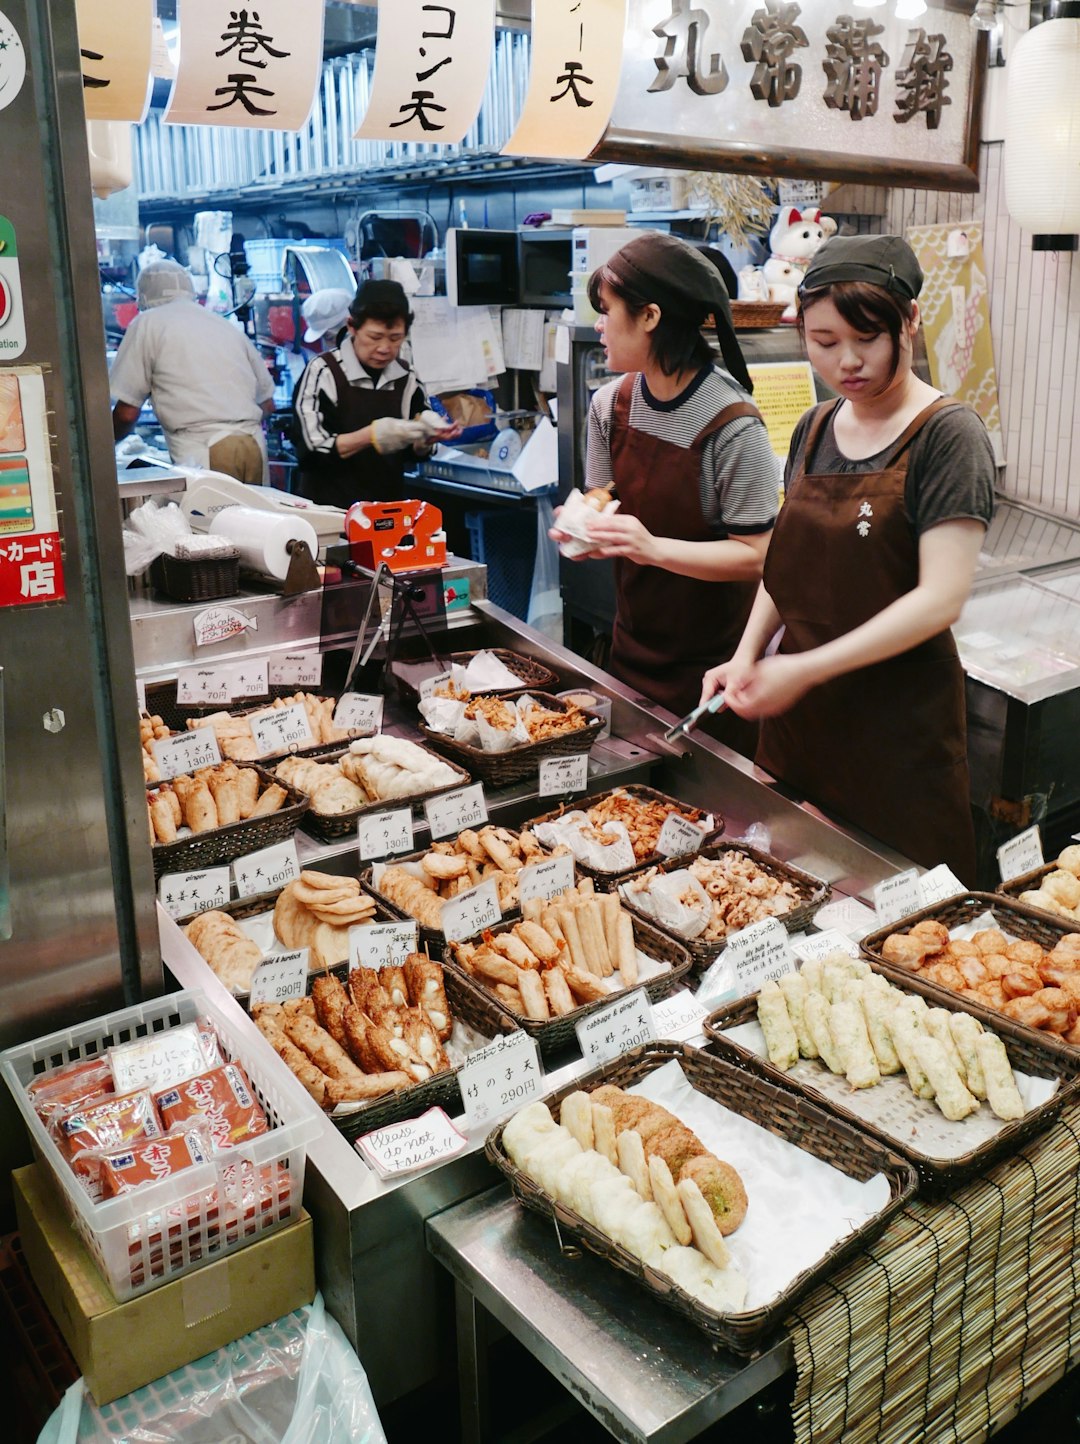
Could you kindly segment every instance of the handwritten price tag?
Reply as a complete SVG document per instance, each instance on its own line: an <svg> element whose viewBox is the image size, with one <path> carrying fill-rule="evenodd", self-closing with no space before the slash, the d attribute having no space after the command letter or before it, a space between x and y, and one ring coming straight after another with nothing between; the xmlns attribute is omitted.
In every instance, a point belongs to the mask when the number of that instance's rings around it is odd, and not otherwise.
<svg viewBox="0 0 1080 1444"><path fill-rule="evenodd" d="M705 833L702 828L693 824L679 814L671 814L664 822L657 841L656 851L665 856L676 856L698 851L702 845Z"/></svg>
<svg viewBox="0 0 1080 1444"><path fill-rule="evenodd" d="M542 797L584 791L588 783L588 754L576 754L572 756L547 758L540 762L538 795Z"/></svg>
<svg viewBox="0 0 1080 1444"><path fill-rule="evenodd" d="M334 722L338 726L365 736L373 735L379 731L382 723L384 702L383 697L356 693L344 693L339 700L334 715Z"/></svg>
<svg viewBox="0 0 1080 1444"><path fill-rule="evenodd" d="M655 1039L656 1035L653 1016L646 991L638 988L633 993L591 1013L576 1024L576 1034L586 1064L600 1064L620 1055L630 1049Z"/></svg>
<svg viewBox="0 0 1080 1444"><path fill-rule="evenodd" d="M519 898L522 903L534 898L549 899L570 889L574 884L574 858L570 853L523 867L518 874Z"/></svg>
<svg viewBox="0 0 1080 1444"><path fill-rule="evenodd" d="M429 799L423 804L432 840L459 834L463 829L475 827L488 821L488 811L483 786L480 782Z"/></svg>
<svg viewBox="0 0 1080 1444"><path fill-rule="evenodd" d="M223 666L184 668L177 670L177 703L186 705L199 704L221 705L230 701L234 694L232 689L234 669L232 665Z"/></svg>
<svg viewBox="0 0 1080 1444"><path fill-rule="evenodd" d="M356 925L349 928L349 970L362 966L380 970L385 967L397 967L402 965L409 954L417 951L418 930L415 921Z"/></svg>
<svg viewBox="0 0 1080 1444"><path fill-rule="evenodd" d="M230 890L229 868L227 866L198 871L165 875L160 879L158 896L165 910L174 918L185 917L223 906L229 902Z"/></svg>
<svg viewBox="0 0 1080 1444"><path fill-rule="evenodd" d="M758 991L765 981L777 978L789 970L787 942L787 934L782 924L774 918L766 918L754 923L730 936L726 949L722 955L733 971L739 987L739 997Z"/></svg>
<svg viewBox="0 0 1080 1444"><path fill-rule="evenodd" d="M815 924L822 929L834 928L859 941L877 926L877 918L873 910L854 898L842 897L828 903L816 913Z"/></svg>
<svg viewBox="0 0 1080 1444"><path fill-rule="evenodd" d="M192 773L198 768L217 765L222 759L217 739L212 729L204 727L175 737L156 739L152 745L153 754L163 779L167 780L179 775Z"/></svg>
<svg viewBox="0 0 1080 1444"><path fill-rule="evenodd" d="M252 1006L262 1003L278 1003L305 996L309 967L309 950L305 948L284 954L271 956L258 966L252 978L248 1002Z"/></svg>
<svg viewBox="0 0 1080 1444"><path fill-rule="evenodd" d="M280 657L270 659L268 666L268 680L270 685L306 687L317 687L321 684L322 668L322 655L318 653L287 653Z"/></svg>
<svg viewBox="0 0 1080 1444"><path fill-rule="evenodd" d="M677 990L667 998L652 1004L653 1021L657 1038L679 1041L685 1041L700 1034L702 1021L707 1015L707 1011L696 997L683 987Z"/></svg>
<svg viewBox="0 0 1080 1444"><path fill-rule="evenodd" d="M829 929L798 940L790 940L789 945L790 951L802 962L823 959L833 953L840 951L853 958L858 958L860 949L857 944L845 934L836 929Z"/></svg>
<svg viewBox="0 0 1080 1444"><path fill-rule="evenodd" d="M496 882L489 881L445 901L442 906L442 919L443 931L447 942L462 940L473 936L484 928L493 926L499 922L502 916Z"/></svg>
<svg viewBox="0 0 1080 1444"><path fill-rule="evenodd" d="M361 1136L356 1142L356 1149L368 1164L382 1177L398 1176L451 1158L467 1147L468 1140L453 1124L442 1108L433 1107L418 1117L399 1124L389 1125Z"/></svg>
<svg viewBox="0 0 1080 1444"><path fill-rule="evenodd" d="M919 879L919 887L923 906L928 907L967 891L959 880L947 865L943 863L936 866L925 873Z"/></svg>
<svg viewBox="0 0 1080 1444"><path fill-rule="evenodd" d="M264 658L259 660L252 659L235 665L233 669L232 694L234 698L265 697L268 692L268 661Z"/></svg>
<svg viewBox="0 0 1080 1444"><path fill-rule="evenodd" d="M541 1096L543 1075L535 1041L520 1030L500 1038L469 1056L459 1069L459 1084L464 1104L467 1127L472 1128L489 1124Z"/></svg>
<svg viewBox="0 0 1080 1444"><path fill-rule="evenodd" d="M232 864L232 871L238 897L245 898L280 888L299 877L300 871L295 840L291 838L284 842L241 857Z"/></svg>
<svg viewBox="0 0 1080 1444"><path fill-rule="evenodd" d="M366 861L409 852L413 850L414 838L412 814L410 807L391 811L374 813L363 816L358 823L358 847L361 859Z"/></svg>
<svg viewBox="0 0 1080 1444"><path fill-rule="evenodd" d="M879 927L887 927L900 919L920 910L923 905L917 870L913 868L904 871L875 885L873 891L874 905Z"/></svg>
<svg viewBox="0 0 1080 1444"><path fill-rule="evenodd" d="M301 702L252 718L250 725L259 756L266 756L288 751L293 748L313 745L313 739L306 709Z"/></svg>
<svg viewBox="0 0 1080 1444"><path fill-rule="evenodd" d="M1014 837L997 849L997 855L1001 879L1005 882L1044 865L1044 859L1039 826L1035 825Z"/></svg>
<svg viewBox="0 0 1080 1444"><path fill-rule="evenodd" d="M451 673L447 671L426 678L421 681L419 688L419 696L422 701L431 696L437 688L444 686L451 681Z"/></svg>

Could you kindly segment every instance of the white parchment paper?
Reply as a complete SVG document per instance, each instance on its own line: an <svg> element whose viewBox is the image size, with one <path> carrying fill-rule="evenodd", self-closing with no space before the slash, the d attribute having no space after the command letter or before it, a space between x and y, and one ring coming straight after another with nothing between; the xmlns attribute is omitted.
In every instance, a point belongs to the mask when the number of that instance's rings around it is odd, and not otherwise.
<svg viewBox="0 0 1080 1444"><path fill-rule="evenodd" d="M714 1154L738 1169L750 1200L744 1223L726 1239L734 1265L747 1280L746 1312L769 1304L807 1269L817 1264L830 1249L883 1210L890 1200L889 1180L880 1173L861 1183L693 1089L677 1060L673 1060L628 1089L665 1107L687 1125Z"/></svg>

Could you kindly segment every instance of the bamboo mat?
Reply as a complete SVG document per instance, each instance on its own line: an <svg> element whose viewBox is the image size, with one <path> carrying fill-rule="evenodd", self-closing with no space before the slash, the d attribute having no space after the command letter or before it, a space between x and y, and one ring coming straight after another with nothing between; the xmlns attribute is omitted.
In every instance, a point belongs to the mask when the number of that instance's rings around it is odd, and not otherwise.
<svg viewBox="0 0 1080 1444"><path fill-rule="evenodd" d="M1006 1423L1076 1362L1080 1353L1080 1263L1073 1245L1080 1222L1080 1106L1065 1110L1056 1124L1017 1154L939 1202L913 1201L871 1247L817 1289L785 1323L794 1342L798 1375L792 1410L797 1444L892 1444L983 1440Z"/></svg>

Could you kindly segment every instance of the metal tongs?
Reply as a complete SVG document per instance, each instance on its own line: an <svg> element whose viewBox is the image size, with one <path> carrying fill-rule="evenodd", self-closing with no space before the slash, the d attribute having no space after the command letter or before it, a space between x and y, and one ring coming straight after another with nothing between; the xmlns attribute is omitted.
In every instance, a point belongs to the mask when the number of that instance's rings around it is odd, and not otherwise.
<svg viewBox="0 0 1080 1444"><path fill-rule="evenodd" d="M685 736L695 727L703 716L717 714L725 707L724 691L719 691L705 703L698 706L662 734L664 741L673 741L676 737Z"/></svg>

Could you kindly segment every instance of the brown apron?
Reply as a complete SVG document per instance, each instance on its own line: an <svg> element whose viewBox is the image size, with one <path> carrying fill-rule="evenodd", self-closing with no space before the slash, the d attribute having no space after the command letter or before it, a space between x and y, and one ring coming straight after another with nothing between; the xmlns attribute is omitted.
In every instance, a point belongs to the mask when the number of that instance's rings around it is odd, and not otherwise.
<svg viewBox="0 0 1080 1444"><path fill-rule="evenodd" d="M405 494L403 482L405 471L416 459L411 447L396 453L381 454L371 448L346 459L336 455L322 458L319 466L300 466L300 493L315 503L347 509L357 499L376 501L401 501ZM351 385L337 357L330 350L324 354L326 363L335 380L337 396L330 427L336 435L362 429L383 417L402 418L408 372L387 386L370 388Z"/></svg>
<svg viewBox="0 0 1080 1444"><path fill-rule="evenodd" d="M704 671L732 656L741 637L756 591L755 583L703 581L619 558L615 559L616 609L610 663L613 675L681 717L698 704ZM718 540L705 521L700 498L702 452L708 437L735 418L760 415L750 403L734 403L717 414L686 449L630 427L631 402L637 374L623 377L616 396L610 445L613 480L622 513L638 518L652 534L696 543ZM732 714L722 714L708 730L744 755L753 756L757 728Z"/></svg>
<svg viewBox="0 0 1080 1444"><path fill-rule="evenodd" d="M851 822L925 867L945 862L966 885L974 882L975 854L967 769L964 676L951 632L946 630L904 653L817 686L783 715L763 721L757 763L815 803ZM911 441L931 416L957 402L940 397L917 415L893 445L890 465L877 472L831 473L812 471L814 450L835 405L826 402L815 409L803 453L780 512L764 567L764 582L784 624L781 653L804 652L854 629L916 586L918 579L918 539L905 513L905 485Z"/></svg>

